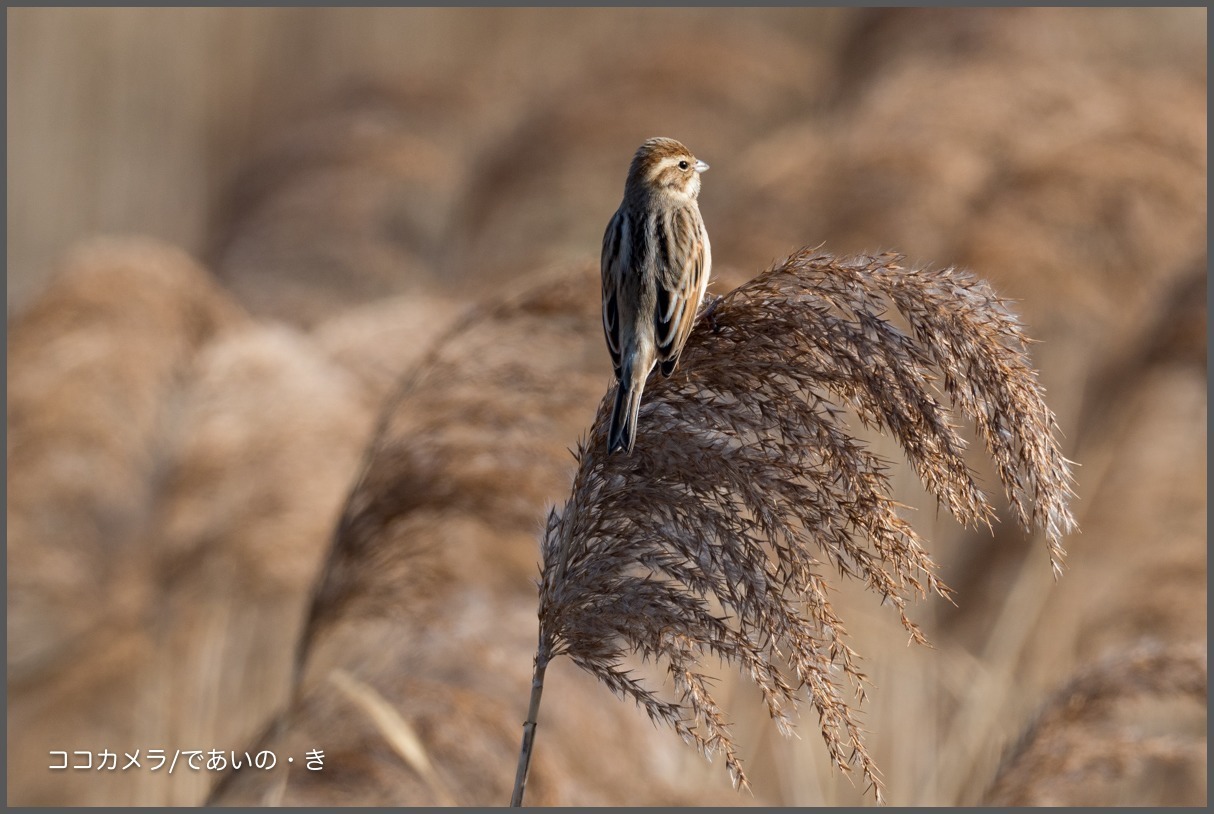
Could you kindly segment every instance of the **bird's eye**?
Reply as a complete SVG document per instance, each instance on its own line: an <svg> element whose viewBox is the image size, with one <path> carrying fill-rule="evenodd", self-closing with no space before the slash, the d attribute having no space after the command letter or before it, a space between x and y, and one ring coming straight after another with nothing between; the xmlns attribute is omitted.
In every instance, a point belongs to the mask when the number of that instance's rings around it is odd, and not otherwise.
<svg viewBox="0 0 1214 814"><path fill-rule="evenodd" d="M681 160L678 164L679 169L686 171L689 167L689 163L685 160Z"/></svg>

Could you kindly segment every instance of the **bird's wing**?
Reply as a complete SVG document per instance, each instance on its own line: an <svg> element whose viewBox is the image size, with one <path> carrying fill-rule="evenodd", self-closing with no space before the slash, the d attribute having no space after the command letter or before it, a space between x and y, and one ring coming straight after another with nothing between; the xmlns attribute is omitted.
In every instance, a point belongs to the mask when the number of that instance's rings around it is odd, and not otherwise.
<svg viewBox="0 0 1214 814"><path fill-rule="evenodd" d="M672 261L658 278L655 318L655 333L657 340L657 357L660 361L663 374L669 376L673 371L683 347L692 330L705 289L711 260L706 236L694 213L685 211L673 216L675 244L670 251Z"/></svg>
<svg viewBox="0 0 1214 814"><path fill-rule="evenodd" d="M601 259L602 303L602 316L605 337L616 378L620 379L621 367L622 344L620 335L621 325L619 310L620 296L619 285L623 278L622 270L618 267L623 260L621 252L625 249L627 220L622 206L610 220L604 235Z"/></svg>

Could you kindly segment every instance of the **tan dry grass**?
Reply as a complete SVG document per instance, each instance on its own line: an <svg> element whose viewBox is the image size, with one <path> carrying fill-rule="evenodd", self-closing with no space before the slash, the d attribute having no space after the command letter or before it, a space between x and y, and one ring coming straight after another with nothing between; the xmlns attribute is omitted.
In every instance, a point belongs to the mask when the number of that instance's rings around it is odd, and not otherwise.
<svg viewBox="0 0 1214 814"><path fill-rule="evenodd" d="M288 328L254 325L185 254L149 240L90 243L73 256L51 290L14 326L10 376L12 405L9 465L20 475L10 481L9 561L15 572L8 617L14 646L33 636L38 650L10 652L11 800L33 802L196 803L207 788L208 777L195 773L67 774L47 772L49 749L145 750L161 744L244 743L286 699L298 628L332 522L372 424L365 389L312 342Z"/></svg>
<svg viewBox="0 0 1214 814"><path fill-rule="evenodd" d="M451 105L475 109L476 97L459 98L459 87L445 93L435 86L409 92L376 86L351 91L298 122L267 144L238 177L221 210L224 220L215 224L211 253L217 273L255 314L311 325L351 307L408 292L435 288L442 272L450 210L469 170L450 134L433 123L453 125L459 118L437 114Z"/></svg>
<svg viewBox="0 0 1214 814"><path fill-rule="evenodd" d="M133 712L154 678L138 669L148 664L155 647L141 620L155 588L155 555L137 539L149 523L167 461L167 445L180 424L179 400L204 346L218 334L244 324L246 318L195 261L176 248L149 239L115 238L86 242L63 261L56 279L36 304L15 320L9 331L7 485L9 789L10 801L50 804L73 800L132 800L132 784L109 774L93 778L75 772L66 777L47 771L50 749L114 749L133 740L141 724Z"/></svg>
<svg viewBox="0 0 1214 814"><path fill-rule="evenodd" d="M9 310L28 303L48 259L89 229L138 227L201 249L241 235L245 270L291 261L357 283L358 263L405 257L442 234L438 283L493 298L555 245L586 258L619 194L613 154L636 147L628 129L582 97L649 112L637 131L704 126L702 133L673 133L714 153L704 205L718 256L719 291L806 239L838 252L894 246L920 261L966 263L1017 300L1038 345L1033 350L1078 472L1084 534L1069 541L1069 574L1055 586L1041 545L1006 530L966 538L926 508L917 515L961 607L926 602L913 613L940 650L904 649L902 629L858 590L833 596L876 686L863 722L894 802L976 802L1026 717L1078 666L1149 632L1171 645L1205 629L1205 309L1195 308L1205 284L1205 10L781 11L188 10L14 10L10 15L10 137ZM408 767L326 680L325 666L358 665L353 672L457 762L514 752L525 676L500 700L465 694L446 729L447 696L392 678L417 669L447 682L443 665L507 676L524 671L532 646L536 527L521 520L567 492L554 463L585 425L608 372L575 397L568 421L534 430L546 452L503 467L494 438L515 420L475 405L478 394L511 393L511 354L487 337L477 382L435 400L425 433L448 437L407 465L425 500L389 535L436 541L483 567L430 581L431 550L376 579L374 558L355 575L387 598L395 576L412 603L429 583L436 614L403 624L359 613L328 628L309 657L320 714L308 749L341 732L352 767L371 754L380 780L343 786L354 774L292 776L291 800L409 800ZM193 712L174 725L168 685L211 699L218 686L260 687L234 729L250 730L283 689L281 636L294 636L303 595L254 598L207 588L236 560L182 538L180 549L200 552L158 640L143 625L94 624L61 661L39 661L36 693L10 693L9 802L199 801L200 783L174 792L132 776L79 783L47 772L37 742L111 748L134 732L190 732L211 713ZM181 359L171 320L125 362L154 397L64 400L46 415L75 416L29 438L10 413L9 451L37 437L85 465L88 500L80 502L38 463L10 467L10 578L48 601L36 615L10 606L9 630L64 631L84 617L125 618L154 594L146 560L108 562L119 580L87 606L73 605L91 565L53 534L97 540L92 517L162 517L159 495L141 492L149 448L158 474L176 469L165 432L146 433L148 413L175 416L202 391L165 383L163 356ZM550 667L543 740L564 757L548 772L537 755L534 798L562 802L748 802L665 733L651 734L577 669ZM390 303L309 311L320 353L358 377L351 417L380 395L460 307L446 300L423 319L429 297L393 317ZM820 739L774 739L760 701L728 685L722 685L760 802L861 803L860 795L831 772ZM294 578L301 578L340 486L347 447L334 447L332 472L282 477L281 492L262 489L297 530L311 511L292 506L296 489L317 502ZM460 172L519 169L499 183L416 184L390 160L393 150L436 143ZM486 492L516 527L461 514L429 482L445 449L461 455L459 485ZM595 371L604 365L592 278L577 313L588 333L563 347ZM479 668L408 632L445 617L457 644L486 642ZM243 170L268 182L233 219L223 189ZM642 93L619 43L633 43L668 87ZM646 49L674 20L713 49ZM1125 790L1154 800L1176 762L1127 777ZM332 97L349 80L384 88L347 107ZM462 775L473 796L498 802L499 779ZM912 474L892 472L896 500L920 505ZM416 202L432 192L450 223L440 230ZM441 423L465 409L484 422L477 433ZM130 432L99 441L91 427L116 427L132 405ZM271 427L261 450L279 462L306 459L270 449L284 438ZM129 284L107 292L113 310L142 296ZM1172 722L1166 701L1142 699L1144 715ZM371 283L414 293L419 286L374 272ZM14 379L54 374L41 363L9 368ZM313 452L355 436L322 431ZM711 83L713 116L705 118L698 82ZM302 309L266 298L265 307L296 319ZM54 523L24 525L33 505ZM348 138L368 159L332 149ZM895 457L898 448L874 438L874 452ZM307 257L312 233L329 259ZM230 415L260 427L256 409ZM222 483L224 465L196 483ZM985 483L998 476L970 458ZM453 356L438 378L464 366ZM286 343L310 358L315 346Z"/></svg>
<svg viewBox="0 0 1214 814"><path fill-rule="evenodd" d="M1192 805L1204 799L1207 794L1205 725L1208 689L1207 651L1203 642L1165 647L1154 641L1119 651L1081 670L1050 698L1004 760L983 803L1003 806L1112 805ZM1150 699L1157 703L1145 708L1136 702Z"/></svg>
<svg viewBox="0 0 1214 814"><path fill-rule="evenodd" d="M172 466L166 471L155 522L146 532L147 546L156 552L155 617L147 620L158 649L156 691L143 700L155 725L142 732L144 739L242 745L257 735L267 719L285 705L290 689L294 653L310 589L323 560L328 535L373 424L373 414L356 380L329 360L307 338L280 326L261 326L231 333L206 348L185 400L181 429L170 445ZM148 789L146 800L190 804L204 796L212 778L192 773Z"/></svg>
<svg viewBox="0 0 1214 814"><path fill-rule="evenodd" d="M869 68L837 107L798 119L747 146L740 175L748 180L727 201L716 231L739 255L755 255L759 263L776 246L823 239L828 250L850 253L890 247L927 262L954 262L983 271L1002 292L1024 301L1025 318L1046 339L1065 330L1069 342L1103 338L1131 323L1193 263L1205 229L1205 86L1177 66L1180 56L1131 59L1133 51L1087 54L1080 44L1102 45L1063 26L1058 12L1002 9L963 14L939 10L872 12L875 26L856 34L851 57ZM1066 16L1071 24L1134 25L1134 14L1095 9ZM1143 29L1139 50L1151 51L1151 29Z"/></svg>
<svg viewBox="0 0 1214 814"><path fill-rule="evenodd" d="M129 545L129 536L145 522L164 460L164 444L178 418L173 399L187 379L199 348L218 332L241 321L242 316L197 263L176 248L151 240L115 239L87 243L64 260L56 284L12 325L9 334L7 466L18 476L8 480L9 680L20 684L61 668L63 653L80 642L97 622L97 608L110 608L113 587L143 567Z"/></svg>
<svg viewBox="0 0 1214 814"><path fill-rule="evenodd" d="M525 652L533 640L534 602L529 583L536 564L535 537L547 496L565 489L573 466L566 445L590 414L610 375L597 318L598 304L583 294L595 286L596 269L544 273L508 302L466 314L390 401L339 523L303 640L301 681L295 701L262 741L279 751L323 745L332 760L321 777L296 772L242 773L227 779L212 800L223 805L254 801L436 804L448 794L461 804L498 804L509 796L520 694L527 682ZM642 722L623 720L594 702L598 689L573 677L553 737L568 744L538 759L534 790L538 801L594 804L625 799L683 801L707 799L688 784L657 774L646 756L666 750ZM339 669L381 700L417 736L434 776L428 779L401 755L381 717L355 711L330 682ZM617 743L619 756L604 772L598 746ZM645 777L631 792L623 779ZM583 741L595 731L595 749Z"/></svg>

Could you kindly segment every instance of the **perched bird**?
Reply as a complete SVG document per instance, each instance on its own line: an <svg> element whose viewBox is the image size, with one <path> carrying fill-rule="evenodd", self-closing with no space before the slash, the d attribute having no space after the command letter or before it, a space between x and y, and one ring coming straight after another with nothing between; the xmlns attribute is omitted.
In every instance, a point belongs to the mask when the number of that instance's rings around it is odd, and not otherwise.
<svg viewBox="0 0 1214 814"><path fill-rule="evenodd" d="M620 205L604 233L601 261L603 325L618 385L608 436L609 453L621 449L632 453L643 391L648 375L658 363L664 376L670 376L693 326L709 280L711 261L710 244L697 202L701 184L700 174L709 168L678 141L653 137L640 146L632 160Z"/></svg>

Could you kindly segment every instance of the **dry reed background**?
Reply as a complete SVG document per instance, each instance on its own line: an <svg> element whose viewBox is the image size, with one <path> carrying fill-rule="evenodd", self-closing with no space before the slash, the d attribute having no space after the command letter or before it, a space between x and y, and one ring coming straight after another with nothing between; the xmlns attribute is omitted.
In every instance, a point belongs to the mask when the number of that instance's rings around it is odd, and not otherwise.
<svg viewBox="0 0 1214 814"><path fill-rule="evenodd" d="M843 254L893 247L917 263L966 265L1016 301L1077 476L1079 536L1067 538L1068 572L1054 584L1044 546L1005 521L992 534L960 531L923 496L908 472L893 477L958 604L922 601L912 609L936 649L908 648L900 625L869 594L843 584L834 600L874 684L862 718L891 803L1205 804L1206 10L611 10L9 10L8 765L9 804L202 803L492 804L508 800L534 648L538 547L545 509L567 497L576 445L610 379L598 321L596 248L635 144L657 132L681 138L712 164L703 196L721 294L805 243ZM561 659L550 667L528 803L864 803L861 788L832 772L808 712L797 740L778 737L755 693L723 671L721 687L755 794L735 794L721 765L710 765ZM250 749L258 742L293 755L324 748L325 770L217 773L49 772L49 749Z"/></svg>

